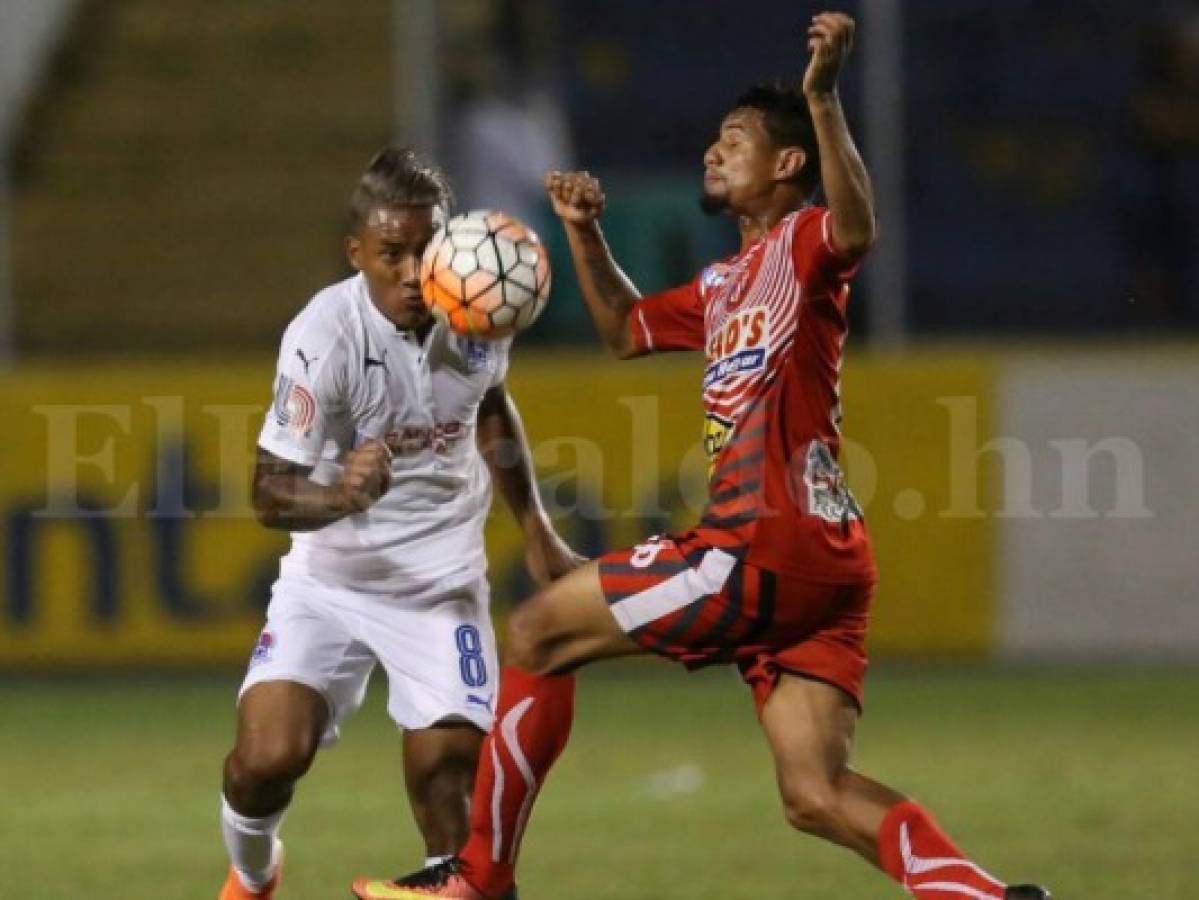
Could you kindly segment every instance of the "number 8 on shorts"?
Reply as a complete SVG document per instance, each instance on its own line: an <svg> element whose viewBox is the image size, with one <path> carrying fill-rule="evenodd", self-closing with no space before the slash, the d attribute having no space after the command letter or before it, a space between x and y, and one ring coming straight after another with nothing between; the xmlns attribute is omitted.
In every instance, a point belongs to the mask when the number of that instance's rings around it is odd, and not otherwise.
<svg viewBox="0 0 1199 900"><path fill-rule="evenodd" d="M463 681L467 687L483 687L487 682L487 674L485 661L483 657L483 645L477 628L470 624L463 624L456 629L455 638L460 657L460 670Z"/></svg>

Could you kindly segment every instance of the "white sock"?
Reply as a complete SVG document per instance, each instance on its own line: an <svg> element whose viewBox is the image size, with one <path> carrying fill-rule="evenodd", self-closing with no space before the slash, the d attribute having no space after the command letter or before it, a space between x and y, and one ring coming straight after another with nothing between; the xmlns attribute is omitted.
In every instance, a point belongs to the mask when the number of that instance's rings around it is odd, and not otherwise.
<svg viewBox="0 0 1199 900"><path fill-rule="evenodd" d="M286 809L269 816L258 818L247 817L235 812L222 794L221 803L221 823L224 842L233 866L244 886L251 891L260 891L273 877L279 863L282 846L278 834Z"/></svg>
<svg viewBox="0 0 1199 900"><path fill-rule="evenodd" d="M432 856L426 857L423 868L429 868L447 861L453 857L450 855L444 855L442 856Z"/></svg>

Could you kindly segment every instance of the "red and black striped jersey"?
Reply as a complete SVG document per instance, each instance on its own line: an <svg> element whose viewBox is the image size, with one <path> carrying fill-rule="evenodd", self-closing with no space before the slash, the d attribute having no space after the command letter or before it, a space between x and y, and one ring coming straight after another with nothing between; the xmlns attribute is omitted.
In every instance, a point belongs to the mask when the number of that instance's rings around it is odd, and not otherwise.
<svg viewBox="0 0 1199 900"><path fill-rule="evenodd" d="M632 311L633 335L640 353L702 349L707 357L703 376L704 440L710 463L709 500L696 532L704 541L765 568L817 581L874 578L874 560L862 514L837 463L841 442L840 371L847 328L846 307L856 262L839 253L831 241L829 210L810 206L785 217L765 236L734 257L709 265L692 282L639 300Z"/></svg>

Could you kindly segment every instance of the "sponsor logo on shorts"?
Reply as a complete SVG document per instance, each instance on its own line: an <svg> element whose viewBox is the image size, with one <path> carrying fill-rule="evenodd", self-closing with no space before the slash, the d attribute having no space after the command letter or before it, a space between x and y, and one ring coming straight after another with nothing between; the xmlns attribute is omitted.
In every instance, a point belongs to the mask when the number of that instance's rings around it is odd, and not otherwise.
<svg viewBox="0 0 1199 900"><path fill-rule="evenodd" d="M276 641L273 634L268 630L263 630L260 635L251 654L250 666L254 666L269 661L273 655Z"/></svg>
<svg viewBox="0 0 1199 900"><path fill-rule="evenodd" d="M642 544L636 545L629 559L629 563L633 568L644 569L652 565L663 550L674 547L675 543L672 539L655 535Z"/></svg>

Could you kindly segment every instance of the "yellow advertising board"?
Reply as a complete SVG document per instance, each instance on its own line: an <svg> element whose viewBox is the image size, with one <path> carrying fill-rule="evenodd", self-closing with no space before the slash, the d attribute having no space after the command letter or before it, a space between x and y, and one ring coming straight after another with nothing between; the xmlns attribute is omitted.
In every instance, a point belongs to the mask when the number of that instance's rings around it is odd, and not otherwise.
<svg viewBox="0 0 1199 900"><path fill-rule="evenodd" d="M247 503L254 443L271 394L272 363L260 360L234 364L200 362L20 369L0 382L8 439L0 444L0 555L4 573L0 612L0 669L85 670L144 667L189 669L240 665L250 650L287 536L258 526ZM994 376L989 365L968 359L853 359L846 365L846 461L875 536L882 572L873 643L874 651L979 653L993 646L994 536L990 519L951 499L953 433L970 414L980 436L988 432ZM589 353L517 355L508 383L522 410L547 501L564 533L587 554L632 543L655 531L685 527L698 516L705 495L698 357L680 356L621 363ZM487 532L495 593L501 604L528 591L518 534L499 500ZM980 471L977 492L985 499L988 478Z"/></svg>

